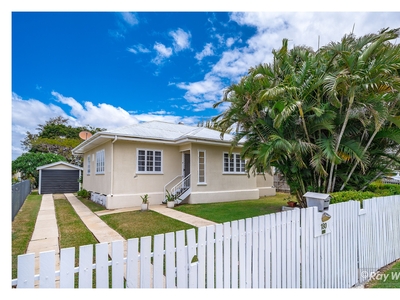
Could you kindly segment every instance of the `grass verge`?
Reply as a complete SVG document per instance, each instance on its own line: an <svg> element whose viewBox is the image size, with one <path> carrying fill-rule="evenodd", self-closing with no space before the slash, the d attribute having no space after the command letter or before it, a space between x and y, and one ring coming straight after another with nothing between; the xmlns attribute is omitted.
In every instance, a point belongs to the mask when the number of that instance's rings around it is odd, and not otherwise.
<svg viewBox="0 0 400 300"><path fill-rule="evenodd" d="M59 245L60 249L74 247L75 249L75 266L79 265L79 246L97 244L98 242L91 232L82 221L64 195L53 195L56 216L59 233ZM75 287L78 287L78 276L76 273L75 278ZM95 282L95 276L93 279L93 285Z"/></svg>
<svg viewBox="0 0 400 300"><path fill-rule="evenodd" d="M257 200L250 200L229 202L200 204L185 204L177 206L173 209L186 213L212 221L218 223L230 222L235 220L239 220L252 217L279 212L282 210L282 206L287 206L285 199L289 194L281 193L277 193L276 196L263 197Z"/></svg>
<svg viewBox="0 0 400 300"><path fill-rule="evenodd" d="M383 268L373 276L374 278L364 286L367 288L385 288L383 289L392 288L400 288L400 260L397 261Z"/></svg>
<svg viewBox="0 0 400 300"><path fill-rule="evenodd" d="M42 198L43 197L36 192L33 192L29 195L28 195L24 203L18 213L15 217L12 223L12 278L17 278L17 263L18 255L25 254L27 249L34 230L35 225L38 213L40 208Z"/></svg>

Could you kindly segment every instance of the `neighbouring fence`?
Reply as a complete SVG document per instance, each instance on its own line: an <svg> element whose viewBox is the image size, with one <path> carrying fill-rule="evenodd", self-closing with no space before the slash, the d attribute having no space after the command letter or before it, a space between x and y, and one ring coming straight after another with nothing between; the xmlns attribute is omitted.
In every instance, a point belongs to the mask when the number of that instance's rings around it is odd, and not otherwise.
<svg viewBox="0 0 400 300"><path fill-rule="evenodd" d="M31 193L31 184L29 180L25 180L18 183L12 185L12 222L25 201L26 197Z"/></svg>
<svg viewBox="0 0 400 300"><path fill-rule="evenodd" d="M290 193L290 188L285 179L284 176L278 173L279 174L274 174L273 188L274 186L277 192Z"/></svg>
<svg viewBox="0 0 400 300"><path fill-rule="evenodd" d="M364 200L362 210L359 202L352 201L330 205L327 215L313 207L282 212L199 228L197 234L195 229L126 240L79 247L79 266L75 266L75 248L60 249L60 270L55 269L55 255L54 251L40 253L40 272L35 275L35 254L19 255L18 260L18 278L11 281L18 288L49 287L73 288L76 275L79 288L176 288L348 288L365 281L380 268L400 258L400 195ZM109 246L111 250L111 259L109 255Z"/></svg>
<svg viewBox="0 0 400 300"><path fill-rule="evenodd" d="M400 184L400 180L392 179L384 178L386 179L382 179L382 182L386 184Z"/></svg>

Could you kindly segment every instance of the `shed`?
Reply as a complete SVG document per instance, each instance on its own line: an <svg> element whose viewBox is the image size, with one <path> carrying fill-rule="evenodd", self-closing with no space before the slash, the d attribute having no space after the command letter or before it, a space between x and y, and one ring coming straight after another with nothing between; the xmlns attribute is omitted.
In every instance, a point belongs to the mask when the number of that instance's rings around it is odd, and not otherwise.
<svg viewBox="0 0 400 300"><path fill-rule="evenodd" d="M41 166L36 169L39 171L39 179L38 194L72 193L79 191L80 186L79 179L84 168L61 161L57 162Z"/></svg>

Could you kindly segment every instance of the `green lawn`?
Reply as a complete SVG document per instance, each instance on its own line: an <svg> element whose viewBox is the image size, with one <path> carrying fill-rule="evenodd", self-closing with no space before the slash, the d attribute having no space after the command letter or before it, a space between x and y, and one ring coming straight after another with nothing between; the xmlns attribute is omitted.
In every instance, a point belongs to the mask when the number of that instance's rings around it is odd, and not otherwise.
<svg viewBox="0 0 400 300"><path fill-rule="evenodd" d="M183 230L187 230L195 227L177 220L165 216L150 210L148 211L135 211L112 214L101 216L100 218L112 228L122 235L125 239L142 237L147 236L153 236L159 234Z"/></svg>
<svg viewBox="0 0 400 300"><path fill-rule="evenodd" d="M278 192L276 196L263 197L257 200L250 200L229 202L201 204L185 204L176 206L174 209L212 221L217 223L221 223L264 215L278 212L282 210L282 207L287 205L284 199L288 197L288 194Z"/></svg>
<svg viewBox="0 0 400 300"><path fill-rule="evenodd" d="M19 254L25 254L34 230L35 225L37 216L40 208L42 198L43 197L36 192L33 192L29 195L28 195L24 203L15 217L12 223L12 278L16 278L17 274L17 259Z"/></svg>
<svg viewBox="0 0 400 300"><path fill-rule="evenodd" d="M392 288L400 288L400 261L398 261L386 267L378 274L374 276L375 280L371 280L366 286L366 288L385 288L383 289Z"/></svg>

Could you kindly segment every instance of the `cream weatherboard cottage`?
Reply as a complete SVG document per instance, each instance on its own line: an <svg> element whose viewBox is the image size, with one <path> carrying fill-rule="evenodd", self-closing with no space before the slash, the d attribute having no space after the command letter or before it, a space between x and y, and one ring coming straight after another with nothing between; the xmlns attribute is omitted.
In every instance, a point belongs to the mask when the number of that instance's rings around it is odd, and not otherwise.
<svg viewBox="0 0 400 300"><path fill-rule="evenodd" d="M166 193L180 193L179 200L191 204L256 199L263 196L275 195L272 176L268 175L248 176L245 170L245 163L240 157L240 146L234 149L230 155L232 135L226 134L221 137L220 132L203 127L198 127L155 121L123 127L113 130L98 132L73 149L74 154L83 156L84 161L83 188L92 193L92 199L110 209L140 206L142 202L141 196L148 194L150 204L160 204L165 201Z"/></svg>

